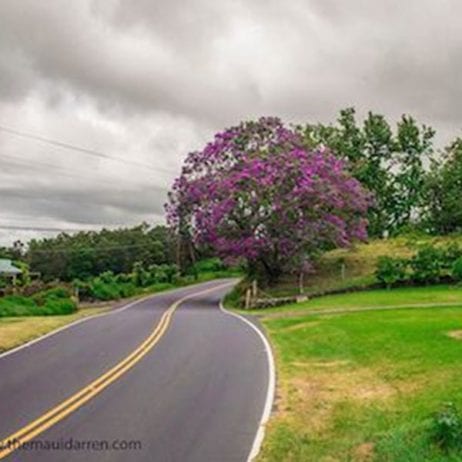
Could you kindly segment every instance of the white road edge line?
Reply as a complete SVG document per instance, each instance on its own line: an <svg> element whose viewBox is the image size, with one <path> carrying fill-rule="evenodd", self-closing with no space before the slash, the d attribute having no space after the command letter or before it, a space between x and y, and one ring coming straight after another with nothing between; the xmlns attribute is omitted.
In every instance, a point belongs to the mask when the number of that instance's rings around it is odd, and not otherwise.
<svg viewBox="0 0 462 462"><path fill-rule="evenodd" d="M276 376L275 362L271 347L267 339L260 329L259 329L247 319L245 317L224 308L223 304L220 300L219 306L220 310L226 314L236 317L252 328L257 334L263 343L265 348L268 364L268 370L269 377L265 404L258 428L251 450L246 462L250 462L254 460L260 451L264 437L266 425L270 417L275 396Z"/></svg>
<svg viewBox="0 0 462 462"><path fill-rule="evenodd" d="M180 287L167 290L145 296L119 308L107 311L107 312L91 315L77 320L51 331L16 347L8 350L0 354L0 359L15 353L21 350L29 347L61 332L82 323L95 319L99 317L106 316L118 313L130 308L151 298L155 298L175 291L189 288L195 286L193 285ZM208 284L208 282L213 282L215 280L204 282L203 284Z"/></svg>

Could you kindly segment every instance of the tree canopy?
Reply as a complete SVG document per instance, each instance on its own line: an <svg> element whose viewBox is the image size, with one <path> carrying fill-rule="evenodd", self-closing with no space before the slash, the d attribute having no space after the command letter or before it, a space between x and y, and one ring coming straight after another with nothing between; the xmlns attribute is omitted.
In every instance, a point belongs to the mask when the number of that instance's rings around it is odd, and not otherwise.
<svg viewBox="0 0 462 462"><path fill-rule="evenodd" d="M168 221L181 234L189 237L199 244L208 244L224 259L245 259L251 268L262 268L270 279L276 279L284 269L309 265L314 256L322 250L336 246L347 246L355 239L366 239L366 223L365 217L371 197L357 180L348 173L345 162L324 148L308 149L299 133L287 127L277 118L262 118L257 121L245 122L215 135L214 140L206 145L203 150L190 153L185 162L181 175L175 182L167 204Z"/></svg>
<svg viewBox="0 0 462 462"><path fill-rule="evenodd" d="M85 279L110 270L115 274L131 272L134 264L138 262L146 265L174 263L174 238L169 230L163 226L157 226L152 228L145 223L135 227L112 230L104 229L98 232L94 231L87 231L74 234L61 233L55 238L34 239L29 243L25 258L29 263L32 271L40 272L44 280L59 279L65 281L71 281L75 279Z"/></svg>

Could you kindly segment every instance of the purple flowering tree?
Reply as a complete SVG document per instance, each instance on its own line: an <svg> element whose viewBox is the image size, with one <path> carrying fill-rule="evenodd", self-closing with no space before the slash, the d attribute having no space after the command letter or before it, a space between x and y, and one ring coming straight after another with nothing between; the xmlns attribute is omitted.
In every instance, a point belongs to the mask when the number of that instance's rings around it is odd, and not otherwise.
<svg viewBox="0 0 462 462"><path fill-rule="evenodd" d="M359 182L350 176L344 163L326 150L307 150L298 135L276 118L262 118L255 122L244 122L217 135L203 150L188 154L180 178L175 180L166 208L168 221L180 234L187 235L198 244L208 244L225 260L246 260L250 269L262 269L270 281L276 280L283 271L302 270L309 267L313 259L328 248L349 246L354 239L364 240L366 236L366 213L371 198Z"/></svg>

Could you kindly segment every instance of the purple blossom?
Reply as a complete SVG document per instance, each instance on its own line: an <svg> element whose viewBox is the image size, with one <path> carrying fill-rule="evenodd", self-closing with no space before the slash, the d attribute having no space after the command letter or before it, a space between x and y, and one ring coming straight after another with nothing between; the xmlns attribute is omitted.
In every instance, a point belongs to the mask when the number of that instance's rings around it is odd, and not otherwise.
<svg viewBox="0 0 462 462"><path fill-rule="evenodd" d="M275 265L288 266L295 261L303 261L327 245L348 246L355 239L366 239L367 221L363 218L371 202L371 198L358 181L348 174L345 163L325 149L312 151L303 147L303 142L295 132L287 127L277 118L262 118L257 121L246 122L217 134L203 150L190 153L187 157L180 177L175 181L166 206L168 223L177 229L186 226L196 242L209 244L225 259L267 260Z"/></svg>

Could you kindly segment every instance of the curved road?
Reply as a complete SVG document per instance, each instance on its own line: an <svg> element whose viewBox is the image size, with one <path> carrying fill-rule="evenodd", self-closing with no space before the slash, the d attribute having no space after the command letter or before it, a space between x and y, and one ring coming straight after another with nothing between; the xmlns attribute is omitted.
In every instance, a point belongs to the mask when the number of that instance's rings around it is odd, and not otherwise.
<svg viewBox="0 0 462 462"><path fill-rule="evenodd" d="M270 376L267 352L259 335L242 320L219 309L219 302L230 286L230 280L220 280L189 287L150 297L127 308L82 322L20 350L0 358L0 442L21 430L19 436L24 446L7 454L0 449L0 460L25 462L84 461L237 462L248 460L266 403ZM112 368L111 383L99 391L96 380ZM127 368L125 362L151 336L152 340ZM93 396L79 406L64 402L70 397L87 400L86 396ZM46 415L50 409L59 413Z"/></svg>

